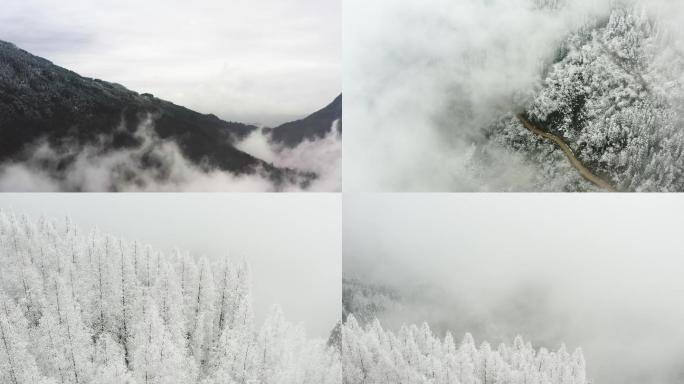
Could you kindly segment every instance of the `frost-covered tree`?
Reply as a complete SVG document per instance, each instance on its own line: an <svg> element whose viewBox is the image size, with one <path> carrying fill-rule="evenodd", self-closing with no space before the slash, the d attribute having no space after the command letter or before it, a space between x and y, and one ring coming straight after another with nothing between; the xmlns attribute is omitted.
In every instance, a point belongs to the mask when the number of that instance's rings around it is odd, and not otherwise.
<svg viewBox="0 0 684 384"><path fill-rule="evenodd" d="M512 347L503 344L494 350L486 341L477 347L471 334L466 334L458 347L454 343L453 336L448 332L444 338L439 338L433 334L427 324L404 326L396 333L383 329L377 320L362 327L351 314L342 328L342 358L345 384L486 384L587 384L584 359L581 350L577 350L570 356L563 345L556 353L542 348L537 350L517 336Z"/></svg>
<svg viewBox="0 0 684 384"><path fill-rule="evenodd" d="M568 37L558 50L558 56L545 73L541 88L526 109L528 117L540 128L559 136L569 145L578 159L594 172L621 191L684 191L684 86L680 78L684 72L684 59L668 31L652 18L636 2L615 2L609 16L604 19L593 20ZM569 167L559 148L528 131L512 115L503 118L492 134L495 142L526 155L533 163L538 164L546 179L546 184L558 185L565 190L592 190L592 186L575 176L567 176L575 171Z"/></svg>
<svg viewBox="0 0 684 384"><path fill-rule="evenodd" d="M161 384L166 383L197 383L332 384L341 382L341 364L338 351L323 340L308 339L302 329L288 324L280 310L274 309L261 326L256 323L252 309L248 264L194 258L179 252L166 255L148 246L103 234L97 231L83 232L67 219L62 222L43 219L37 221L0 212L0 382L13 384L36 383L82 384L97 383Z"/></svg>
<svg viewBox="0 0 684 384"><path fill-rule="evenodd" d="M547 9L554 10L559 8L565 5L565 0L532 0L532 4L536 7L540 9Z"/></svg>
<svg viewBox="0 0 684 384"><path fill-rule="evenodd" d="M0 376L1 382L12 384L48 383L47 378L40 373L34 357L30 352L29 339L29 326L21 310L17 305L4 295L0 294Z"/></svg>

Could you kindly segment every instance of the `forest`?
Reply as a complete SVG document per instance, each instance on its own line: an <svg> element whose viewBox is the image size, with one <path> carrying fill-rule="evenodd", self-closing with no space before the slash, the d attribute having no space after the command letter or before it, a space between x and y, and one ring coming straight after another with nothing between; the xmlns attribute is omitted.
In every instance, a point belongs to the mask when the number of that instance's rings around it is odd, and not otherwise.
<svg viewBox="0 0 684 384"><path fill-rule="evenodd" d="M684 91L680 77L684 70L684 57L677 44L677 36L639 4L628 5L616 2L608 16L589 18L584 25L565 39L558 47L551 64L545 66L543 79L537 92L524 108L526 114L541 128L560 136L571 147L578 159L621 191L681 191L684 187L684 136L682 132ZM537 187L572 191L579 190L595 190L596 187L579 178L574 170L568 169L567 161L556 146L540 139L524 129L514 117L506 116L495 127L492 137L506 148L525 153L528 159L537 164L542 176Z"/></svg>
<svg viewBox="0 0 684 384"><path fill-rule="evenodd" d="M556 353L543 348L536 350L519 336L514 339L512 347L501 343L495 350L489 343L483 342L478 348L472 335L467 333L458 345L449 331L443 339L433 334L428 324L404 326L396 333L382 328L378 320L364 326L359 325L353 315L349 315L342 329L343 350L342 357L345 384L528 384L587 384L585 359L580 348L569 354L563 344Z"/></svg>
<svg viewBox="0 0 684 384"><path fill-rule="evenodd" d="M63 222L42 218L37 220L0 211L0 382L12 384L123 383L135 384L170 383L275 383L333 384L341 381L341 367L338 349L322 340L308 338L303 328L289 323L279 308L274 307L261 325L256 322L252 309L250 269L246 262L200 258L176 250L168 254L136 241L128 241L95 230L83 231L66 218Z"/></svg>
<svg viewBox="0 0 684 384"><path fill-rule="evenodd" d="M501 192L678 192L684 190L684 36L681 31L683 7L679 0L474 0L382 1L371 6L360 0L351 0L348 34L350 55L345 106L348 127L367 127L346 136L349 155L344 157L345 189L362 191ZM562 144L534 133L519 121L522 115L542 132L561 139Z"/></svg>

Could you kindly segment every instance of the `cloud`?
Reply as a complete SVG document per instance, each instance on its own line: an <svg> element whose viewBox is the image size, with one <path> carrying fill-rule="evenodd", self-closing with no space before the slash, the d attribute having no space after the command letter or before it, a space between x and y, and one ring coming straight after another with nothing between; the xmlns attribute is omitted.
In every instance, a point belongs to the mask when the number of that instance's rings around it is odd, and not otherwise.
<svg viewBox="0 0 684 384"><path fill-rule="evenodd" d="M247 138L248 145L259 145L263 147L260 154L278 167L302 167L295 170L303 172L315 172L320 176L309 185L302 187L304 180L301 176L287 182L283 185L276 185L269 177L268 171L257 166L253 173L238 175L202 164L195 164L185 158L177 144L173 141L160 139L154 130L154 117L148 116L139 126L134 135L139 144L135 147L111 150L111 137L100 136L99 142L83 146L69 145L56 148L45 140L35 143L24 162L10 162L0 165L0 191L85 191L158 192L257 192L292 191L325 191L338 190L342 187L339 177L341 142L339 137L329 137L311 142L304 142L299 146L288 150L265 147L266 143L257 144L257 138Z"/></svg>
<svg viewBox="0 0 684 384"><path fill-rule="evenodd" d="M544 72L563 39L591 20L607 16L613 0L561 1L559 7L551 9L537 6L542 1L524 0L466 0L462 1L432 0L425 1L407 0L365 2L360 0L350 0L345 5L344 31L345 69L345 123L349 127L345 139L344 169L345 191L432 191L527 190L541 188L538 175L542 174L544 165L533 164L484 136L483 130L506 115L523 109L540 87ZM662 33L670 35L672 46L682 46L678 24L682 8L676 1L638 2L653 17L661 21ZM482 168L473 171L471 155L473 145L477 148L474 153L486 152L491 165L477 161ZM562 185L557 179L551 182Z"/></svg>
<svg viewBox="0 0 684 384"><path fill-rule="evenodd" d="M31 169L24 164L10 164L0 167L0 191L8 191L17 190L29 192L41 191L46 192L55 192L59 191L59 187L50 179L49 175L39 171Z"/></svg>
<svg viewBox="0 0 684 384"><path fill-rule="evenodd" d="M287 168L314 173L319 176L305 190L322 192L341 191L342 187L341 169L342 161L342 137L337 127L340 121L335 121L328 134L322 138L312 139L307 139L292 148L272 142L269 135L265 135L260 131L255 131L242 141L236 144L236 147L279 168ZM286 190L295 191L301 188L291 185Z"/></svg>
<svg viewBox="0 0 684 384"><path fill-rule="evenodd" d="M313 172L319 176L308 189L312 191L342 191L341 167L342 159L342 138L336 127L337 121L333 126L328 134L322 138L313 140L306 140L301 143L295 148L284 148L279 151L278 157L274 163L277 166L303 170Z"/></svg>

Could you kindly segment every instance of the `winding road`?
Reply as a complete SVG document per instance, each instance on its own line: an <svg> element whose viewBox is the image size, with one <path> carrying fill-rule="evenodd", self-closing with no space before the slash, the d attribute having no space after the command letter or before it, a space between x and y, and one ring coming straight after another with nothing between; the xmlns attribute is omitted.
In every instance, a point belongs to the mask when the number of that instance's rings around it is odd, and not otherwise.
<svg viewBox="0 0 684 384"><path fill-rule="evenodd" d="M522 114L515 115L525 128L538 136L553 142L562 150L574 168L579 172L582 177L596 185L608 191L613 192L617 191L615 187L605 180L594 174L587 168L583 165L581 161L577 159L572 150L564 140L558 136L543 130L537 127Z"/></svg>

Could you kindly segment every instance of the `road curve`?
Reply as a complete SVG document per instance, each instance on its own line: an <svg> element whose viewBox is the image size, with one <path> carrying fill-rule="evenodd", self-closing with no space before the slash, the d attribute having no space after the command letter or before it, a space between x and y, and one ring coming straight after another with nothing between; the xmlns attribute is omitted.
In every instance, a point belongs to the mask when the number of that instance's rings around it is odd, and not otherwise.
<svg viewBox="0 0 684 384"><path fill-rule="evenodd" d="M572 150L560 137L539 128L532 123L522 114L515 115L525 128L538 136L553 142L562 150L572 165L578 171L582 177L596 185L608 191L614 192L618 191L610 183L594 174L582 164L582 162L577 159Z"/></svg>

